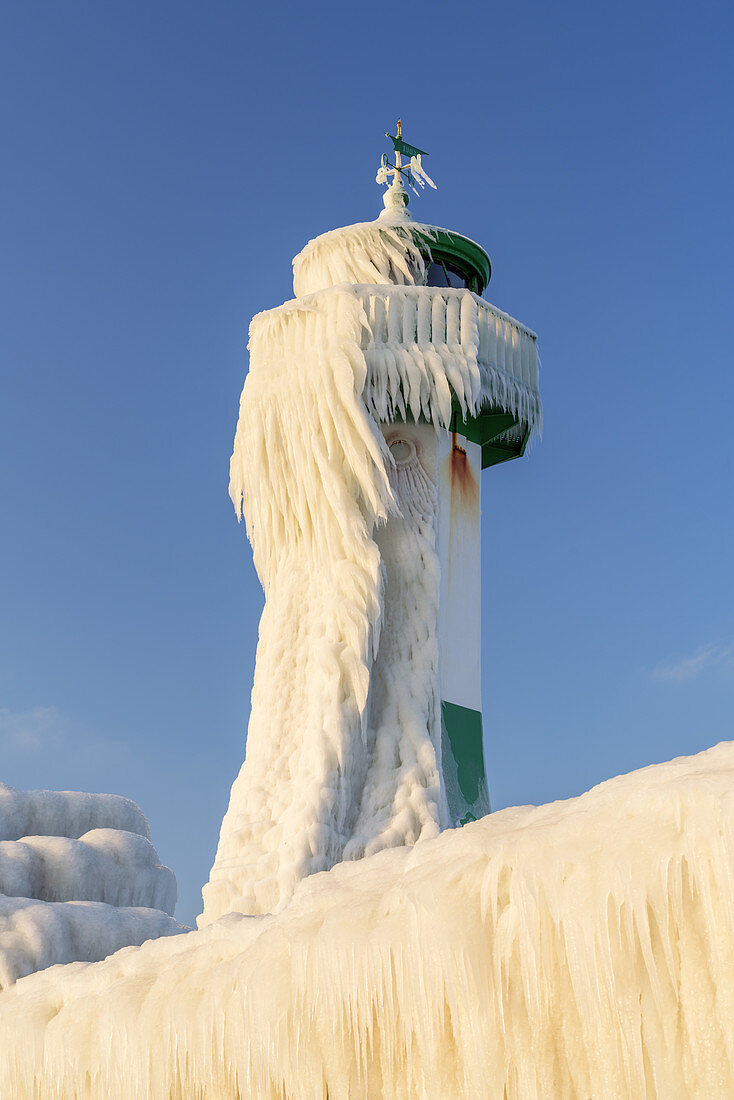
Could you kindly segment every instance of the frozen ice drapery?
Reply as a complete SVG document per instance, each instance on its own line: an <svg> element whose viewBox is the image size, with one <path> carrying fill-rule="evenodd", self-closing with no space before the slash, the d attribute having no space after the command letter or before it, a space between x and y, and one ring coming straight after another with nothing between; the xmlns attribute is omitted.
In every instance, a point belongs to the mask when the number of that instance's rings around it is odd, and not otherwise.
<svg viewBox="0 0 734 1100"><path fill-rule="evenodd" d="M446 821L437 727L438 658L435 648L439 572L435 555L437 490L427 433L408 464L415 478L394 464L382 433L392 422L412 422L412 429L449 426L454 408L469 417L488 404L514 412L535 433L540 423L535 335L469 291L423 286L433 230L397 216L330 232L309 243L294 261L294 285L299 298L255 317L250 330L250 370L243 390L231 469L230 491L237 511L244 515L266 601L261 621L245 762L232 790L209 883L205 886L202 925L231 910L261 914L284 906L300 878L384 844L408 843L434 833Z"/></svg>
<svg viewBox="0 0 734 1100"><path fill-rule="evenodd" d="M357 858L395 845L410 844L435 835L450 822L441 771L441 726L437 624L440 574L436 544L438 463L436 433L429 424L401 424L383 429L393 461L389 475L399 513L374 532L384 572L382 628L379 647L372 665L366 718L368 763L364 782L358 797L358 812L351 836L344 850L344 858Z"/></svg>
<svg viewBox="0 0 734 1100"><path fill-rule="evenodd" d="M244 515L266 601L260 629L245 763L233 787L209 884L205 885L202 925L231 910L254 913L274 911L287 903L298 879L383 843L409 843L445 822L436 729L437 664L400 708L371 686L385 608L386 546L417 539L421 543L412 580L400 575L413 594L394 596L413 603L412 615L393 614L392 663L404 669L403 693L412 659L420 662L415 630L435 643L437 598L435 555L435 472L431 516L419 531L418 513L396 496L396 469L379 428L397 420L449 426L453 399L467 416L490 403L513 410L536 426L540 406L529 375L513 377L511 355L497 371L481 360L480 300L467 291L360 284L331 287L257 316L250 327L250 370L243 390L229 485L236 509ZM402 721L412 724L415 745L404 751L421 762L413 773L398 749L381 757L407 776L412 793L395 788L390 801L378 807L364 787L379 783L383 799L390 784L375 766L376 745L400 743ZM423 806L415 820L404 808L417 799Z"/></svg>
<svg viewBox="0 0 734 1100"><path fill-rule="evenodd" d="M423 251L427 249L434 235L430 227L417 225L403 216L342 227L323 234L308 243L293 260L294 292L299 298L338 284L395 284L418 285L424 282L426 267Z"/></svg>
<svg viewBox="0 0 734 1100"><path fill-rule="evenodd" d="M127 1100L131 1097L290 1100L446 1100L516 1100L581 1097L597 1100L728 1100L734 1092L734 743L611 780L575 800L502 811L412 848L391 849L301 882L289 907L275 917L250 918L233 914L197 933L156 941L93 966L58 968L32 976L0 996L0 1096L21 1100Z"/></svg>
<svg viewBox="0 0 734 1100"><path fill-rule="evenodd" d="M340 857L349 836L367 764L365 714L371 660L378 646L381 609L380 555L371 532L394 505L384 455L385 443L359 401L365 370L359 346L361 315L355 295L329 293L309 302L295 303L256 318L251 329L251 366L243 391L231 470L231 492L237 509L242 509L266 600L260 626L245 763L233 787L209 884L204 888L205 922L231 909L266 913L287 901L300 877L329 867Z"/></svg>

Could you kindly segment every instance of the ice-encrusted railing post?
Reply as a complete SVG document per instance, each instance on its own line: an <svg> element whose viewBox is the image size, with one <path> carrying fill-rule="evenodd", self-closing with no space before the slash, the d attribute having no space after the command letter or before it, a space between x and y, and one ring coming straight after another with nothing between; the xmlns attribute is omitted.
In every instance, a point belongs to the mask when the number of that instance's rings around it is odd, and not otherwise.
<svg viewBox="0 0 734 1100"><path fill-rule="evenodd" d="M363 307L367 323L362 337L361 346L369 362L383 355L387 347L400 358L401 351L416 347L416 352L438 349L445 358L457 355L475 359L479 367L490 368L503 382L493 386L491 381L484 382L481 400L486 404L494 402L529 417L536 430L539 411L537 396L537 338L535 333L466 290L430 287L415 288L361 285L353 287ZM403 386L409 387L408 373L396 362ZM531 411L534 397L536 412Z"/></svg>

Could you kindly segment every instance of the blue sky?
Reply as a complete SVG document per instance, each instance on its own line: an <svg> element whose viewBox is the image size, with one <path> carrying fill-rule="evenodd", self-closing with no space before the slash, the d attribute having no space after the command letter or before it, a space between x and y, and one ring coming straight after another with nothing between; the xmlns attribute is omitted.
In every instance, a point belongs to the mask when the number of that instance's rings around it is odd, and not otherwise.
<svg viewBox="0 0 734 1100"><path fill-rule="evenodd" d="M484 474L484 691L489 789L495 807L568 797L607 777L731 738L734 685L732 462L732 12L726 4L416 4L410 6L209 2L52 3L6 3L0 15L0 78L3 108L1 325L0 779L13 785L114 791L137 799L149 817L159 854L179 876L179 918L194 919L231 785L242 760L261 596L246 540L227 499L227 474L251 315L292 296L290 260L309 238L333 227L374 217L382 206L374 172L398 113L407 139L431 151L426 166L440 189L413 201L415 217L462 231L485 245L494 262L487 298L540 333L545 439L530 456Z"/></svg>

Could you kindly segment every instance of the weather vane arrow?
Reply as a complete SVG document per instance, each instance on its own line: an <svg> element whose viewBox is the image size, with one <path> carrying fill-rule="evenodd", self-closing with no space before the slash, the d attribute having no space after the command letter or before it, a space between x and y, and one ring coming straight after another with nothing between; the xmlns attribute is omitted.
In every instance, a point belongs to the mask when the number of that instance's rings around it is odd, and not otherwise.
<svg viewBox="0 0 734 1100"><path fill-rule="evenodd" d="M425 151L420 149L403 141L400 136L401 124L398 119L398 137L394 136L386 131L385 136L390 138L393 144L394 151L409 157L424 155L430 155Z"/></svg>

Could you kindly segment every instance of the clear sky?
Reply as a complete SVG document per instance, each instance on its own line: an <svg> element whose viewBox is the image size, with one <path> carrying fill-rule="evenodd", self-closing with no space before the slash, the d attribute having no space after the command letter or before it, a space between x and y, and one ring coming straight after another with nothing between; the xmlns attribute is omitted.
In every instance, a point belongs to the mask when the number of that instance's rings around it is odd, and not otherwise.
<svg viewBox="0 0 734 1100"><path fill-rule="evenodd" d="M0 479L0 779L15 786L114 791L136 799L149 817L159 854L179 876L179 919L194 920L230 788L242 760L261 596L247 542L226 494L249 317L292 296L290 258L318 232L376 216L382 204L374 173L398 113L407 140L431 151L425 166L440 188L412 202L415 217L464 232L487 247L495 269L486 297L540 333L545 438L530 456L485 473L483 691L490 792L494 807L569 797L614 774L707 747L734 734L734 616L732 479L732 9L728 3L374 4L9 0L0 12L0 80L3 112Z"/></svg>

